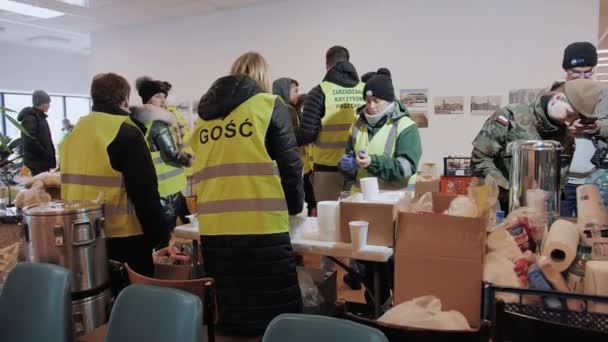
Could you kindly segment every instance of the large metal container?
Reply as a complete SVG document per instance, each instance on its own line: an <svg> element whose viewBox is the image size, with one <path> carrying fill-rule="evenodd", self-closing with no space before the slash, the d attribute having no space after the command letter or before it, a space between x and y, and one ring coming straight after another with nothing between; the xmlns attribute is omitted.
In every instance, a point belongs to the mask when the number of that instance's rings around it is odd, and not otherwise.
<svg viewBox="0 0 608 342"><path fill-rule="evenodd" d="M72 300L72 307L74 335L77 336L81 336L94 330L103 325L108 321L112 299L112 293L109 288L104 291L95 295L78 300Z"/></svg>
<svg viewBox="0 0 608 342"><path fill-rule="evenodd" d="M95 290L109 284L109 268L106 247L106 237L104 229L103 207L95 201L84 201L66 202L58 201L26 207L23 211L23 232L27 261L51 263L67 268L71 275L72 293Z"/></svg>
<svg viewBox="0 0 608 342"><path fill-rule="evenodd" d="M561 154L563 149L560 143L550 140L519 140L509 144L507 149L512 156L510 175L510 202L509 207L510 211L527 205L526 200L527 189L542 189L548 193L547 210L549 215L558 213L560 194Z"/></svg>

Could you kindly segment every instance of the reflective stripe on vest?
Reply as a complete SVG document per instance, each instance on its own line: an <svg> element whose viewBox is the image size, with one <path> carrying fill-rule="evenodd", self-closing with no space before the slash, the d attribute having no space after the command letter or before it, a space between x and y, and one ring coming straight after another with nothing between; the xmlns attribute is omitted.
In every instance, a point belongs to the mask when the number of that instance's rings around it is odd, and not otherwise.
<svg viewBox="0 0 608 342"><path fill-rule="evenodd" d="M187 184L185 170L181 167L175 167L163 161L160 151L151 151L151 155L157 176L159 196L164 197L175 194L185 189ZM146 140L149 140L149 134L152 123L146 125L147 130L146 133Z"/></svg>
<svg viewBox="0 0 608 342"><path fill-rule="evenodd" d="M365 103L362 94L365 83L360 83L354 87L350 88L342 87L329 82L322 82L320 86L325 96L325 111L318 139L313 148L313 155L314 163L329 166L336 166L344 153L347 143L350 130L356 119L356 109Z"/></svg>
<svg viewBox="0 0 608 342"><path fill-rule="evenodd" d="M191 133L189 125L180 111L174 106L168 106L167 110L175 114L178 124L182 127L184 135L179 145L180 152L189 153L187 154L193 155L193 153L190 142L191 140ZM193 167L186 167L184 168L186 176L192 176L193 172Z"/></svg>
<svg viewBox="0 0 608 342"><path fill-rule="evenodd" d="M60 147L60 158L62 186L61 191L62 199L67 201L103 199L106 233L111 238L133 236L142 234L142 229L134 210L127 196L123 181L122 174L112 168L107 151L107 147L116 137L123 123L134 125L128 117L95 112L81 118L72 131L65 139Z"/></svg>
<svg viewBox="0 0 608 342"><path fill-rule="evenodd" d="M402 117L397 120L388 120L385 124L373 137L370 142L367 127L360 119L356 122L351 133L355 152L356 153L361 150L365 150L370 155L382 155L394 158L396 143L399 134L409 127L416 124L412 120L407 117ZM379 186L381 190L403 190L415 184L415 174L400 182L386 182L379 179ZM357 172L356 183L351 190L354 191L360 191L359 186L359 179L369 177L369 172L365 169L359 169Z"/></svg>
<svg viewBox="0 0 608 342"><path fill-rule="evenodd" d="M255 235L288 232L288 219L287 208L277 166L267 153L265 139L277 97L269 94L257 94L244 102L223 119L200 120L193 134L192 147L195 154L193 179L196 185L199 221L199 234L204 235Z"/></svg>

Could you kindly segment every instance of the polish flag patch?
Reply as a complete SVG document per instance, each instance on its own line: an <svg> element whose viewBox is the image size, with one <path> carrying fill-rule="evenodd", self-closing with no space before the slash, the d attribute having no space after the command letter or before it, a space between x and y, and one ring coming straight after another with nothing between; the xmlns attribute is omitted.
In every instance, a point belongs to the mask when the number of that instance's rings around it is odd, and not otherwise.
<svg viewBox="0 0 608 342"><path fill-rule="evenodd" d="M505 126L507 126L509 122L509 120L505 117L503 115L499 115L498 117L497 115L496 121Z"/></svg>

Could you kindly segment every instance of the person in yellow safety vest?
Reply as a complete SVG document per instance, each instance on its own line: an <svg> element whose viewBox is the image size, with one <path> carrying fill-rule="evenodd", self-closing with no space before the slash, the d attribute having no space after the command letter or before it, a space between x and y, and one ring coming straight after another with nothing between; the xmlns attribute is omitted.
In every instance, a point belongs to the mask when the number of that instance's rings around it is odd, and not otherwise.
<svg viewBox="0 0 608 342"><path fill-rule="evenodd" d="M313 154L314 163L313 184L317 201L338 200L342 190L348 190L348 186L345 186L343 176L338 172L337 165L342 155L347 143L350 128L356 119L356 109L364 104L362 93L364 84L360 81L356 69L349 61L350 56L348 50L341 46L334 46L326 52L326 65L327 73L322 83L309 92L304 104L300 127L296 132L298 144L302 146L314 143Z"/></svg>
<svg viewBox="0 0 608 342"><path fill-rule="evenodd" d="M127 263L136 271L147 276L153 276L152 250L156 245L167 243L169 236L168 228L162 217L156 174L150 153L140 126L130 120L127 110L130 87L124 77L111 73L95 75L91 88L92 108L93 112L81 118L60 146L61 177L62 183L61 193L62 199L67 201L86 200L104 200L105 229L109 259Z"/></svg>
<svg viewBox="0 0 608 342"><path fill-rule="evenodd" d="M380 189L390 190L405 189L415 176L422 153L421 142L417 126L409 117L408 111L395 97L393 85L389 69L381 68L368 81L365 86L364 91L366 106L359 109L357 121L353 126L346 150L339 164L339 169L349 178L378 177ZM383 303L389 298L392 275L390 261L387 268L385 264L376 266L381 267L381 298L374 298ZM363 272L365 287L373 292L373 281L371 272ZM367 262L360 262L359 270L368 270L375 266ZM372 302L366 293L366 299L370 307ZM354 190L359 190L355 185Z"/></svg>
<svg viewBox="0 0 608 342"><path fill-rule="evenodd" d="M302 304L295 263L295 259L288 230L288 215L296 215L303 210L302 166L288 110L282 100L271 94L267 63L259 53L251 52L241 56L234 62L229 76L218 79L202 97L198 109L200 120L193 133L192 147L195 154L193 166L197 192L199 231L201 235L202 251L207 274L215 279L219 305L219 318L218 329L237 334L258 334L263 332L270 320L282 313L301 311Z"/></svg>
<svg viewBox="0 0 608 342"><path fill-rule="evenodd" d="M294 129L297 129L300 125L299 111L295 108L301 103L301 97L298 93L299 89L299 84L296 80L289 78L281 78L273 81L273 94L279 96L287 106ZM300 156L303 163L303 181L305 200L307 206L308 216L316 216L316 202L311 181L312 169L312 152L311 145L306 146L300 146Z"/></svg>
<svg viewBox="0 0 608 342"><path fill-rule="evenodd" d="M189 222L186 217L189 213L182 191L186 188L187 182L184 168L191 165L192 155L180 151L179 146L182 140L183 132L175 115L165 109L167 96L172 86L167 82L155 80L145 76L137 79L136 86L144 106L131 108L133 120L140 123L146 127L145 135L155 167L158 181L158 185L164 217L171 231L176 226L177 216L184 222Z"/></svg>
<svg viewBox="0 0 608 342"><path fill-rule="evenodd" d="M191 138L191 131L188 123L185 119L182 113L174 106L167 106L166 109L170 112L174 114L176 119L179 125L180 130L183 132L183 136L179 145L179 151L189 155L194 155L190 144ZM184 167L185 171L186 177L189 177L193 175L193 170L191 164L190 166Z"/></svg>

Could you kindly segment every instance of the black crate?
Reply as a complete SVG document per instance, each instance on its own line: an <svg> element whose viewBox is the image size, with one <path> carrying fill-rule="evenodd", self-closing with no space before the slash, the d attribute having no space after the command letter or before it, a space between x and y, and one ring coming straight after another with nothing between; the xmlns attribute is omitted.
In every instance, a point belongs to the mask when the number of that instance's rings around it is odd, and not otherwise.
<svg viewBox="0 0 608 342"><path fill-rule="evenodd" d="M444 158L444 176L472 176L471 163L471 157L455 157L449 156Z"/></svg>
<svg viewBox="0 0 608 342"><path fill-rule="evenodd" d="M496 294L503 293L516 294L520 301L516 303L505 303L504 308L505 312L513 313L535 318L543 321L550 322L572 327L587 329L608 334L608 315L588 311L589 304L598 304L596 303L608 304L608 297L558 292L554 291L546 291L495 286L491 284L484 284L484 318L493 321L495 316L496 298ZM537 296L543 298L557 298L563 302L568 299L581 301L584 305L582 311L574 311L568 310L565 304L563 305L564 309L554 309L541 305L531 305L523 303L523 298L527 296Z"/></svg>

